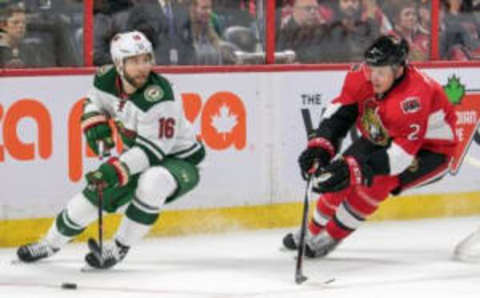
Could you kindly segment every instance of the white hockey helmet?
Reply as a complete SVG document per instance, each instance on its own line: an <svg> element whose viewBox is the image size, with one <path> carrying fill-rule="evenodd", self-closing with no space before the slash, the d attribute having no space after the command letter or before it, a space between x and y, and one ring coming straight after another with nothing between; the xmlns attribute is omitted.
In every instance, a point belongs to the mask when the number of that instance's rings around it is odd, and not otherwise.
<svg viewBox="0 0 480 298"><path fill-rule="evenodd" d="M150 41L146 37L144 34L138 31L130 31L132 32L119 33L114 36L111 41L110 46L110 51L112 59L119 73L123 76L123 70L124 62L125 58L131 57L143 54L151 54L154 63L154 55L152 45Z"/></svg>

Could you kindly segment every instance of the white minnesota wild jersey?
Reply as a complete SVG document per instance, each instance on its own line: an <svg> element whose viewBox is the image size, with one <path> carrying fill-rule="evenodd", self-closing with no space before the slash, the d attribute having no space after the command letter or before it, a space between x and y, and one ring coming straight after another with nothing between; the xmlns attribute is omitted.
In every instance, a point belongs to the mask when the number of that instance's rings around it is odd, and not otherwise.
<svg viewBox="0 0 480 298"><path fill-rule="evenodd" d="M94 112L102 112L113 118L124 143L127 148L140 148L146 155L150 166L157 164L166 157L174 157L187 160L197 164L203 159L205 152L202 144L197 140L191 124L185 118L181 101L175 100L171 86L167 79L153 72L149 76L147 82L144 87L140 88L130 95L121 94L120 85L120 77L114 65L101 67L94 78L94 85L89 91L87 95L88 100L85 106L84 113Z"/></svg>

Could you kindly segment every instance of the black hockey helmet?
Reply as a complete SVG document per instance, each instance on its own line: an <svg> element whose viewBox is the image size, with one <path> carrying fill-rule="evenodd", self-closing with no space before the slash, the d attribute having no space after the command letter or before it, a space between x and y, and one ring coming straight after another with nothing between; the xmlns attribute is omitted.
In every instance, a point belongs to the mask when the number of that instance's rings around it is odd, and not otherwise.
<svg viewBox="0 0 480 298"><path fill-rule="evenodd" d="M364 57L367 64L373 66L400 65L405 65L406 61L409 51L409 47L407 42L404 38L392 35L382 35L373 42L367 49L364 54Z"/></svg>

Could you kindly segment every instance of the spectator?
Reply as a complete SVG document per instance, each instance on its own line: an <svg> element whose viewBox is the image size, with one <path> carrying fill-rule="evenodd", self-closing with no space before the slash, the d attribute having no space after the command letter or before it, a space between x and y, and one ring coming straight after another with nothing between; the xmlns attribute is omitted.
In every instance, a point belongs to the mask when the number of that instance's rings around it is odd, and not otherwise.
<svg viewBox="0 0 480 298"><path fill-rule="evenodd" d="M371 19L375 21L380 30L380 34L388 34L393 30L392 25L387 16L382 8L378 5L377 0L363 0L362 3L363 7L362 12L362 20L365 21ZM386 1L390 7L396 2L402 2L405 0L386 0Z"/></svg>
<svg viewBox="0 0 480 298"><path fill-rule="evenodd" d="M418 8L419 18L419 28L420 32L430 35L431 23L431 8L430 1L428 0L421 0L421 1Z"/></svg>
<svg viewBox="0 0 480 298"><path fill-rule="evenodd" d="M468 1L456 0L446 0L445 3L444 26L445 30L442 32L440 40L440 51L443 58L454 60L461 60L480 59L480 40L479 35L480 25L476 20L472 12L471 6Z"/></svg>
<svg viewBox="0 0 480 298"><path fill-rule="evenodd" d="M133 8L133 3L129 0L96 0L94 3L94 48L93 59L94 65L101 65L113 63L110 56L110 41L113 36L118 33L126 30L126 26L129 13L129 9Z"/></svg>
<svg viewBox="0 0 480 298"><path fill-rule="evenodd" d="M325 45L325 33L326 25L323 25L318 13L319 5L316 0L296 0L293 5L292 10L292 15L281 28L278 34L276 45L278 51L289 50L295 51L298 61L302 63L315 63L323 60L323 48Z"/></svg>
<svg viewBox="0 0 480 298"><path fill-rule="evenodd" d="M48 15L52 22L50 29L55 39L54 49L55 47L56 65L59 66L83 66L83 18L84 20L83 4L83 0L64 0L53 2L49 9L44 9L44 16Z"/></svg>
<svg viewBox="0 0 480 298"><path fill-rule="evenodd" d="M222 41L220 38L220 32L217 18L213 11L212 4L212 0L192 0L189 6L191 32L196 55L196 64L203 64L208 65L223 64L222 57Z"/></svg>
<svg viewBox="0 0 480 298"><path fill-rule="evenodd" d="M380 35L380 26L377 20L373 17L366 17L363 13L361 2L360 0L337 0L335 7L334 5L335 16L334 20L329 27L328 46L325 51L328 53L328 61L334 62L361 61L363 58L363 53L367 46L373 42Z"/></svg>
<svg viewBox="0 0 480 298"><path fill-rule="evenodd" d="M276 16L276 22L280 21L281 24L285 24L288 19L292 17L293 11L293 6L291 2L292 1L284 0L276 0L276 8L277 12L279 12Z"/></svg>
<svg viewBox="0 0 480 298"><path fill-rule="evenodd" d="M167 28L168 36L164 36L159 44L160 50L155 52L160 52L160 56L168 57L168 63L162 63L165 64L178 64L185 65L194 63L194 50L192 37L189 28L189 13L186 4L181 4L171 0L159 0L162 6L163 14L165 15L165 19L167 23Z"/></svg>
<svg viewBox="0 0 480 298"><path fill-rule="evenodd" d="M430 38L429 35L424 33L419 30L418 16L417 3L412 0L404 2L395 9L396 13L394 20L394 32L405 38L409 45L410 50L408 59L411 61L424 61L428 60L429 54L429 42Z"/></svg>
<svg viewBox="0 0 480 298"><path fill-rule="evenodd" d="M218 16L219 22L221 23L222 29L225 29L232 26L242 26L247 28L251 26L255 19L249 12L246 7L242 8L238 0L214 0L215 11Z"/></svg>
<svg viewBox="0 0 480 298"><path fill-rule="evenodd" d="M190 16L191 21L195 23L200 23L205 25L208 23L210 27L214 29L214 30L217 35L221 35L223 30L222 25L216 12L214 12L213 5L213 0L189 0L188 5Z"/></svg>
<svg viewBox="0 0 480 298"><path fill-rule="evenodd" d="M127 22L127 30L138 30L142 32L151 40L154 47L155 56L157 64L164 65L173 65L177 64L184 65L194 64L195 52L190 27L189 15L187 10L181 5L175 2L164 2L163 4L155 0L154 2L140 4L133 8Z"/></svg>
<svg viewBox="0 0 480 298"><path fill-rule="evenodd" d="M32 38L30 39L25 38L26 32L26 12L23 3L16 3L8 6L0 12L0 67L9 68L36 67L41 67L52 66L47 59L44 59L45 48L44 50L41 40Z"/></svg>
<svg viewBox="0 0 480 298"><path fill-rule="evenodd" d="M327 4L329 0L317 0L315 6L317 11L315 15L317 25L318 24L323 24L331 22L333 17L333 11L331 7ZM287 0L287 1L280 2L276 4L280 10L278 17L280 18L280 23L282 28L293 16L294 12L295 1L291 1Z"/></svg>

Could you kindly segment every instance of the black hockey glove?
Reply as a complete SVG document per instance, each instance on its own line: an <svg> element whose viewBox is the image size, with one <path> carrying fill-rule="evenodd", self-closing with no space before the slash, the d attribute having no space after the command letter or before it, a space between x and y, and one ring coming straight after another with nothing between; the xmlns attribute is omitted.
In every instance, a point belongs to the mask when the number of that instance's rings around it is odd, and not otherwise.
<svg viewBox="0 0 480 298"><path fill-rule="evenodd" d="M309 140L307 148L302 152L298 159L299 165L301 170L301 174L303 179L307 180L310 175L314 171L313 167L316 162L318 168L326 166L335 154L335 150L333 145L326 138L316 137Z"/></svg>
<svg viewBox="0 0 480 298"><path fill-rule="evenodd" d="M354 185L360 185L371 186L373 179L373 170L365 163L359 162L354 158L350 156L346 156L333 162L325 167L316 171L313 183L313 191L322 193L331 192L335 192L340 191Z"/></svg>

